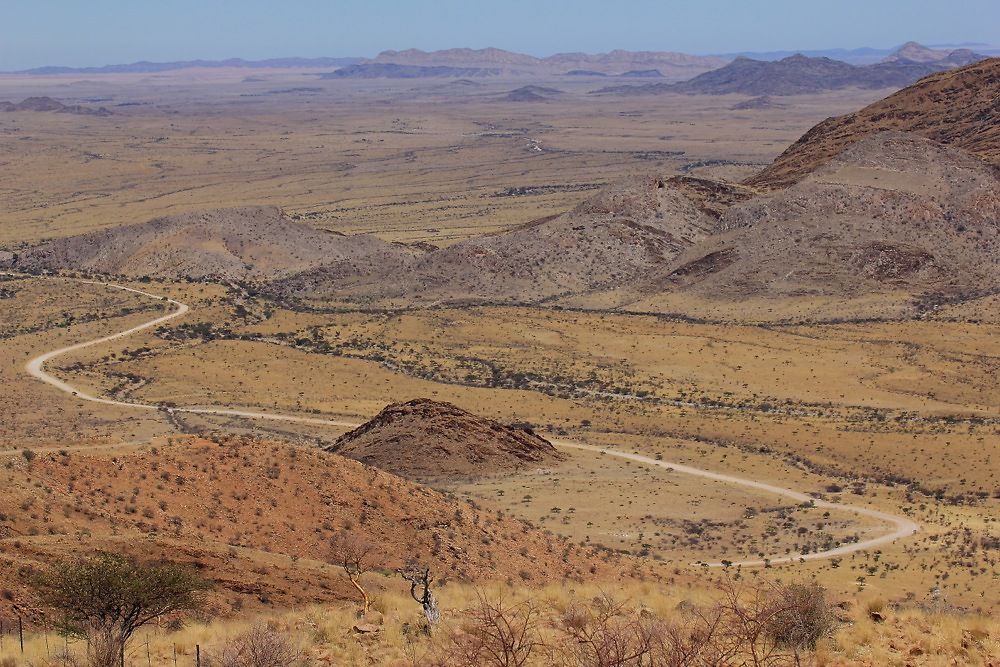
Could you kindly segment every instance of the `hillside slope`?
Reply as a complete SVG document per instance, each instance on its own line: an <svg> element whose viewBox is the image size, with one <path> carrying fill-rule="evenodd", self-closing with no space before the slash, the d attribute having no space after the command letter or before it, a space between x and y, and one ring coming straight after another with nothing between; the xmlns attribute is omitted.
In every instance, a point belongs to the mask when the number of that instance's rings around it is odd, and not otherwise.
<svg viewBox="0 0 1000 667"><path fill-rule="evenodd" d="M227 606L270 604L287 607L310 602L355 598L355 593L336 566L329 565L331 537L345 530L373 546L372 565L389 572L414 558L433 567L436 578L483 582L528 577L538 584L574 577L608 576L613 565L525 526L522 522L489 512L385 472L330 453L281 442L229 437L217 440L179 439L125 454L62 452L41 453L29 464L18 452L7 455L0 477L0 507L25 509L0 513L0 589L12 591L14 599L30 599L17 569L72 557L98 549L124 551L140 558L165 558L193 564L216 583L215 610L224 613ZM0 615L9 611L9 597L0 598Z"/></svg>
<svg viewBox="0 0 1000 667"><path fill-rule="evenodd" d="M621 181L563 215L543 219L503 233L475 238L423 255L401 270L383 271L364 280L346 281L326 268L306 271L265 288L275 297L299 302L341 300L349 302L392 306L440 303L540 303L565 296L634 283L708 235L715 226L720 202L748 198L749 190L691 179L647 177Z"/></svg>
<svg viewBox="0 0 1000 667"><path fill-rule="evenodd" d="M732 206L720 219L719 233L690 251L656 283L657 288L689 290L711 299L771 298L822 295L850 298L876 293L901 292L927 299L954 299L1000 290L1000 182L995 168L968 153L910 134L889 132L867 137L788 189Z"/></svg>
<svg viewBox="0 0 1000 667"><path fill-rule="evenodd" d="M243 207L184 214L52 241L30 249L19 255L13 266L24 270L64 269L133 277L242 279L277 277L325 264L336 264L343 273L366 272L373 266L393 266L404 264L412 258L414 250L389 244L369 236L348 236L316 229L289 219L276 207Z"/></svg>
<svg viewBox="0 0 1000 667"><path fill-rule="evenodd" d="M996 164L1000 164L1000 58L992 58L963 68L932 75L907 88L854 113L826 120L812 128L763 171L746 182L752 186L772 188L784 187L796 182L850 145L870 135L887 130L912 132L939 142L962 148Z"/></svg>
<svg viewBox="0 0 1000 667"><path fill-rule="evenodd" d="M410 479L423 479L447 476L479 476L549 465L564 458L548 441L522 428L506 426L492 420L476 416L451 404L427 399L417 399L406 402L389 405L370 421L339 438L328 450Z"/></svg>

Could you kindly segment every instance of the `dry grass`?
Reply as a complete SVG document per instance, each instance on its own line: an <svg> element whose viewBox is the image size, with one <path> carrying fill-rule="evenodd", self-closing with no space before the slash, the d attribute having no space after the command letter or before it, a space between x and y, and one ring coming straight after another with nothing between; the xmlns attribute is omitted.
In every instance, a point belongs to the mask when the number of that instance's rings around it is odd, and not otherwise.
<svg viewBox="0 0 1000 667"><path fill-rule="evenodd" d="M390 316L273 311L268 319L237 317L232 292L216 286L155 284L147 288L177 297L194 307L186 322L202 321L274 342L167 340L150 333L60 359L56 364L70 381L128 398L191 405L247 405L284 413L313 413L362 421L393 401L427 395L505 422L526 421L545 434L631 451L909 514L925 526L921 534L875 553L799 566L839 592L869 591L900 602L925 600L938 587L956 607L992 609L996 567L995 499L986 498L1000 485L989 442L997 436L995 423L936 417L963 411L997 391L988 379L996 354L992 325L945 322L774 328L665 322L653 318L542 311L524 308L448 310ZM669 559L688 576L691 562L707 556L753 552L752 544L794 549L799 536L774 531L768 514L748 522L742 516L747 507L769 507L769 498L734 495L731 489L592 460L549 476L540 475L449 485L490 508L515 512L573 540L643 552ZM25 445L45 454L99 444L107 457L143 447L150 437L186 430L262 432L311 444L333 441L341 430L189 415L170 422L161 414L82 404L23 376L22 365L31 353L105 333L119 324L109 321L15 336L4 349L6 435L14 458ZM22 280L43 319L69 299L73 282ZM503 378L529 373L535 380L519 390L490 386L478 366L462 367L462 356L494 363ZM572 394L573 385L579 388L641 389L660 399L684 399L684 405ZM682 520L693 517L723 524L692 545ZM809 534L832 521L796 512ZM315 341L314 333L332 349L294 348L300 336ZM81 289L80 311L100 304L96 293ZM853 523L832 526L835 537L866 528ZM29 307L16 296L6 301L19 309ZM652 527L652 518L680 523ZM122 384L125 375L137 376L139 384Z"/></svg>
<svg viewBox="0 0 1000 667"><path fill-rule="evenodd" d="M400 666L426 663L443 649L449 635L468 618L464 610L476 607L481 594L491 601L502 597L510 608L529 601L539 610L539 638L550 645L557 639L555 630L561 615L606 596L644 613L670 621L683 621L685 608L708 604L720 594L710 589L684 589L639 585L600 587L593 585L552 586L539 589L496 587L482 588L453 584L439 590L443 608L443 621L430 638L416 630L420 623L419 607L403 592L386 592L374 600L374 608L385 622L375 634L361 634L351 629L358 623L353 606L312 606L284 612L248 613L238 619L191 623L177 632L155 628L137 637L131 648L126 664L173 665L175 649L178 665L194 664L195 646L200 646L204 656L218 651L230 641L256 627L267 627L301 650L306 664L347 666L373 664ZM873 623L859 604L850 604L846 610L837 611L840 618L833 635L821 640L809 664L832 666L849 665L987 665L1000 654L1000 624L995 619L912 609L888 610L885 623ZM14 665L42 664L64 647L63 639L55 635L28 635L24 660L6 637L0 660L14 658ZM80 652L81 645L69 643L70 651ZM544 658L530 665L552 664Z"/></svg>

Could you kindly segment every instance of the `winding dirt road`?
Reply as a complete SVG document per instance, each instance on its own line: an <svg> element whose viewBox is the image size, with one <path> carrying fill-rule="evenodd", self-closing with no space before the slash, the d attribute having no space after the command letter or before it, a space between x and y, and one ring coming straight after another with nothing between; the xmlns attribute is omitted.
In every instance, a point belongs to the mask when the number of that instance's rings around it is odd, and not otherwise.
<svg viewBox="0 0 1000 667"><path fill-rule="evenodd" d="M832 558L885 545L916 533L920 528L919 524L908 518L864 507L816 499L807 494L762 482L704 470L690 466L656 459L637 454L617 451L595 446L563 441L552 441L560 447L595 452L667 469L673 472L700 477L727 484L737 485L785 497L800 503L810 503L817 508L834 509L886 522L895 527L891 532L877 537L839 546L832 549L805 554L773 556L765 559L732 561L729 565L752 567L775 564ZM720 567L725 564L721 562L709 562L709 567Z"/></svg>
<svg viewBox="0 0 1000 667"><path fill-rule="evenodd" d="M672 472L700 477L721 483L741 486L787 498L798 503L811 503L816 507L844 511L885 522L892 526L891 532L872 538L822 551L805 554L788 555L784 554L761 559L700 563L709 567L738 566L752 567L832 558L882 546L914 534L920 530L919 524L907 517L859 506L816 499L804 493L758 481L705 470L682 464L660 460L637 454L567 441L553 440L553 444L563 448L588 451L666 469ZM30 375L60 390L82 400L127 408L147 410L163 410L168 412L242 417L247 418L352 428L360 425L352 422L236 409L202 407L169 407L102 398L82 391L46 372L45 364L55 358L67 353L113 341L156 326L184 315L190 310L188 306L178 301L120 285L95 281L79 281L134 293L167 303L175 307L175 311L117 333L50 351L28 360L25 367Z"/></svg>

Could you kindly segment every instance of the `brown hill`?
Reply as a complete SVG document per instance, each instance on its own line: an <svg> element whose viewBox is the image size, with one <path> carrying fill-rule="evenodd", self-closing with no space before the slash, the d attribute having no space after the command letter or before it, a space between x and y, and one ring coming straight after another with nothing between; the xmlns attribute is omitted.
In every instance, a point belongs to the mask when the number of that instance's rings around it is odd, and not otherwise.
<svg viewBox="0 0 1000 667"><path fill-rule="evenodd" d="M721 217L719 233L689 251L656 283L656 289L683 289L714 299L768 298L825 295L850 298L879 293L901 292L930 300L964 298L1000 290L1000 183L996 169L971 155L909 133L882 133L860 141L792 187L731 206Z"/></svg>
<svg viewBox="0 0 1000 667"><path fill-rule="evenodd" d="M416 399L389 405L371 420L339 438L328 450L410 479L427 479L458 476L482 476L547 465L560 461L564 458L548 441L523 428L503 425L495 421L477 416L448 403L424 399Z"/></svg>
<svg viewBox="0 0 1000 667"><path fill-rule="evenodd" d="M720 95L729 94L741 94L753 96L782 96L814 93L855 87L866 89L899 88L907 86L932 73L955 66L948 61L918 62L903 60L858 66L824 57L811 57L795 55L776 61L765 61L739 57L729 64L680 83L661 83L638 86L616 86L599 89L597 93L625 95L643 95L669 93Z"/></svg>
<svg viewBox="0 0 1000 667"><path fill-rule="evenodd" d="M367 273L373 265L387 267L405 264L412 259L415 250L386 243L370 236L348 236L316 229L289 219L276 207L244 207L189 213L52 241L30 249L18 256L15 266L24 270L63 269L136 277L244 279L281 276L325 264L344 276Z"/></svg>
<svg viewBox="0 0 1000 667"><path fill-rule="evenodd" d="M301 302L338 300L391 307L443 303L538 303L595 290L611 289L638 281L708 235L715 226L720 201L747 198L749 190L692 179L647 177L627 180L610 187L565 214L543 219L506 232L475 238L423 255L401 270L384 271L362 280L346 280L323 267L278 281L265 288L274 297Z"/></svg>
<svg viewBox="0 0 1000 667"><path fill-rule="evenodd" d="M995 164L1000 164L1000 58L992 58L963 68L933 75L855 113L827 120L814 127L776 159L774 163L747 182L758 187L783 187L794 183L853 143L873 134L888 130L912 132L939 142L963 148Z"/></svg>
<svg viewBox="0 0 1000 667"><path fill-rule="evenodd" d="M345 529L374 546L372 565L389 573L412 558L429 564L439 578L481 581L530 579L535 584L558 581L565 577L609 577L614 564L511 519L379 470L330 453L286 443L231 437L217 440L179 439L126 453L40 452L30 464L16 451L4 455L0 491L0 590L12 592L0 597L0 618L8 613L10 602L28 600L23 568L98 550L123 551L142 558L163 558L191 563L216 582L215 609L224 613L245 604L287 606L355 597L338 568L327 564L330 538Z"/></svg>

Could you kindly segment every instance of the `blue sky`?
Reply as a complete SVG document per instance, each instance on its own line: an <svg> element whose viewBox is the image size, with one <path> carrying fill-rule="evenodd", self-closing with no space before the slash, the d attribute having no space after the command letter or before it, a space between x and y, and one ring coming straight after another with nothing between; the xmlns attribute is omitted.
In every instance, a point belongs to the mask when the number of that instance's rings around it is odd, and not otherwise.
<svg viewBox="0 0 1000 667"><path fill-rule="evenodd" d="M145 60L161 61L198 58L373 55L383 49L495 46L542 56L562 51L598 52L618 48L707 53L895 45L912 39L926 43L1000 42L1000 0L585 0L270 0L0 0L0 71L44 65L97 65Z"/></svg>

